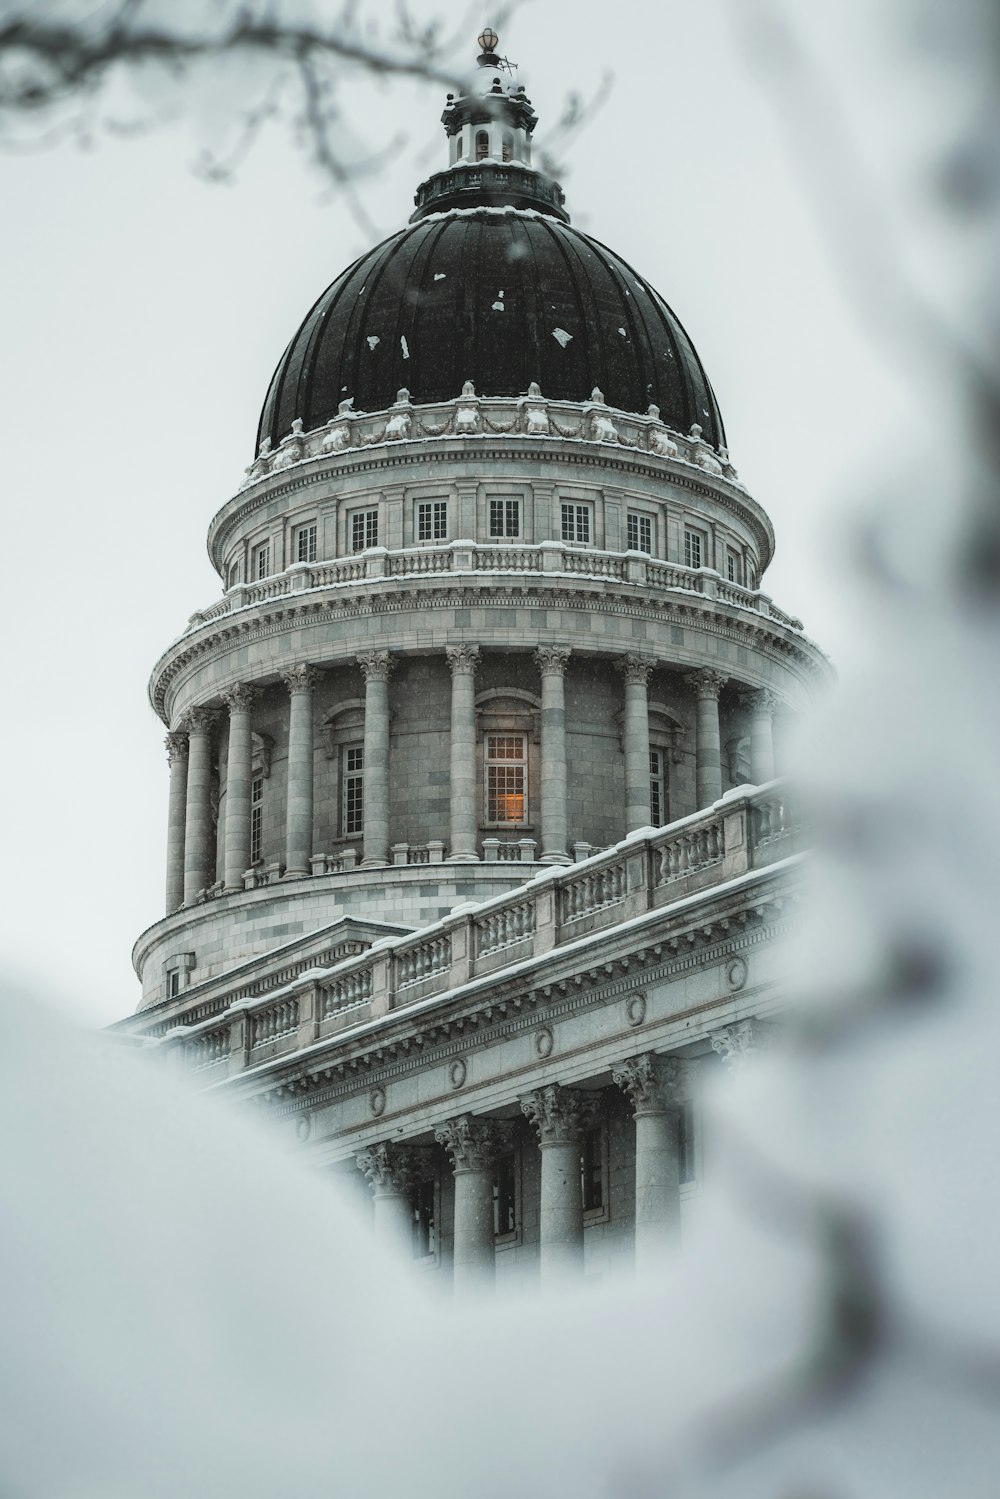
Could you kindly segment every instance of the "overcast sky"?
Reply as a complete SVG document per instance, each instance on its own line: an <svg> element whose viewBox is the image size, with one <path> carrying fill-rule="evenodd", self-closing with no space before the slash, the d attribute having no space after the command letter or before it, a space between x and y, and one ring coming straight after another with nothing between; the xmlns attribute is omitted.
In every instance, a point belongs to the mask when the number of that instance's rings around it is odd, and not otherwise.
<svg viewBox="0 0 1000 1499"><path fill-rule="evenodd" d="M135 936L162 913L167 782L162 726L146 702L149 669L192 614L222 592L205 552L205 530L251 461L258 414L275 362L313 300L370 241L279 130L257 149L233 186L204 186L189 167L218 128L201 92L195 115L139 139L0 158L4 232L0 238L0 411L3 420L6 559L4 904L6 961L89 1023L106 1023L133 1010L139 994L129 957ZM605 67L615 74L610 100L569 151L564 184L574 224L613 246L660 290L689 330L718 394L734 463L775 524L778 552L763 587L849 670L852 601L842 570L842 516L858 510L907 444L914 397L898 354L872 333L873 307L849 279L857 202L824 181L800 122L742 50L724 0L618 0L614 7L532 0L500 41L519 65L546 134L568 89L595 90ZM885 204L887 163L900 157L889 74L876 110L874 81L886 64L885 39L858 3L800 17L812 58L855 127L874 197ZM367 210L383 235L405 223L417 182L446 162L441 88L366 84L351 91L351 123L359 139L381 146L398 131L406 142L363 191Z"/></svg>

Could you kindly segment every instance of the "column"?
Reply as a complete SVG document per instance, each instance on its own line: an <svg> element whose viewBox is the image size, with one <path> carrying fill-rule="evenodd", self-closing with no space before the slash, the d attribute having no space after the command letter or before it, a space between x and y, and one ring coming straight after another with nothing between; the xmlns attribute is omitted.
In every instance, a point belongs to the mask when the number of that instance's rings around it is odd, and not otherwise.
<svg viewBox="0 0 1000 1499"><path fill-rule="evenodd" d="M709 807L722 796L721 752L719 716L719 694L727 679L723 674L712 670L702 670L687 675L686 680L697 694L697 798L698 810Z"/></svg>
<svg viewBox="0 0 1000 1499"><path fill-rule="evenodd" d="M682 1080L681 1064L675 1059L646 1053L616 1065L612 1070L613 1082L628 1095L635 1116L635 1259L637 1271L652 1269L661 1262L664 1252L677 1242L680 1225L680 1092Z"/></svg>
<svg viewBox="0 0 1000 1499"><path fill-rule="evenodd" d="M535 653L541 675L541 863L571 863L567 851L567 779L565 725L565 671L571 650L561 647L539 647Z"/></svg>
<svg viewBox="0 0 1000 1499"><path fill-rule="evenodd" d="M760 690L741 694L741 702L750 712L750 745L751 779L754 785L761 785L775 778L773 738L773 719L780 700L769 690Z"/></svg>
<svg viewBox="0 0 1000 1499"><path fill-rule="evenodd" d="M493 1170L497 1156L512 1147L513 1125L498 1120L479 1118L467 1113L435 1129L435 1138L447 1151L453 1166L455 1183L454 1234L454 1293L457 1298L487 1291L494 1285L495 1275Z"/></svg>
<svg viewBox="0 0 1000 1499"><path fill-rule="evenodd" d="M413 1257L413 1228L414 1220L412 1194L415 1183L414 1163L409 1148L395 1143L382 1143L358 1152L355 1157L358 1168L365 1174L372 1191L374 1202L374 1229L376 1241L390 1252L408 1262Z"/></svg>
<svg viewBox="0 0 1000 1499"><path fill-rule="evenodd" d="M214 882L215 858L212 835L211 803L212 737L217 715L212 709L195 708L186 715L184 726L187 730L189 743L184 849L184 905L194 904L201 892Z"/></svg>
<svg viewBox="0 0 1000 1499"><path fill-rule="evenodd" d="M450 751L450 843L449 862L473 862L478 860L477 843L477 793L475 727L475 675L479 657L479 648L470 644L445 649L452 677Z"/></svg>
<svg viewBox="0 0 1000 1499"><path fill-rule="evenodd" d="M388 650L366 652L357 658L365 679L364 764L364 823L362 867L381 867L388 863L389 839L389 783L388 779L389 723L388 680L392 665Z"/></svg>
<svg viewBox="0 0 1000 1499"><path fill-rule="evenodd" d="M229 726L224 836L224 893L233 893L244 888L244 874L251 862L251 802L253 750L250 712L257 694L253 687L241 683L224 693L223 700L229 709Z"/></svg>
<svg viewBox="0 0 1000 1499"><path fill-rule="evenodd" d="M625 775L626 833L649 825L651 817L650 790L650 758L648 700L648 683L652 667L651 662L635 656L627 656L623 664L625 683L625 701L623 730Z"/></svg>
<svg viewBox="0 0 1000 1499"><path fill-rule="evenodd" d="M580 1141L584 1130L596 1118L599 1102L598 1096L553 1084L533 1091L520 1100L522 1111L536 1129L539 1139L541 1156L540 1245L540 1277L543 1290L551 1283L581 1271L583 1263L583 1226Z"/></svg>
<svg viewBox="0 0 1000 1499"><path fill-rule="evenodd" d="M188 768L188 738L185 731L171 731L165 738L170 773L168 811L166 878L166 914L171 914L182 905L184 898L184 860L186 807Z"/></svg>
<svg viewBox="0 0 1000 1499"><path fill-rule="evenodd" d="M311 871L310 860L313 850L313 693L319 678L318 672L310 666L299 664L284 672L283 679L290 696L289 715L287 777L285 878L309 875Z"/></svg>

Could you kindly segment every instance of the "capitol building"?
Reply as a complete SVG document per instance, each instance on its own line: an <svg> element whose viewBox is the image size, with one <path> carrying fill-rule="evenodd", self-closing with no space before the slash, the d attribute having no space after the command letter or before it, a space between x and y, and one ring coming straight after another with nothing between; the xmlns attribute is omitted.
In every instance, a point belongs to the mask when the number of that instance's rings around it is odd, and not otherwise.
<svg viewBox="0 0 1000 1499"><path fill-rule="evenodd" d="M208 527L222 597L198 610L155 665L148 691L167 732L169 787L165 910L134 945L142 1001L117 1032L156 1044L167 1066L265 1119L367 1206L375 1233L456 1297L491 1286L528 1290L559 1273L611 1278L654 1260L681 1229L703 1186L698 1075L741 1060L789 1000L782 953L801 889L804 831L780 776L788 727L815 702L832 675L823 653L763 589L775 542L770 520L731 464L718 402L689 335L655 288L611 249L573 228L560 186L531 163L536 113L490 29L483 31L474 86L446 100L442 167L418 187L410 223L342 272L314 303L282 355L262 405L253 464Z"/></svg>

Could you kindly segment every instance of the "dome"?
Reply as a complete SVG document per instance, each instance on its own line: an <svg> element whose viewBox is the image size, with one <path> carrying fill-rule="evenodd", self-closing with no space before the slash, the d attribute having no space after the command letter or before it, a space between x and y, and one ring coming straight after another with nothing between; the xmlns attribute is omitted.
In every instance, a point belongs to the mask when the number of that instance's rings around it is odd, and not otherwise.
<svg viewBox="0 0 1000 1499"><path fill-rule="evenodd" d="M480 202L479 206L427 213L358 259L320 297L292 339L272 379L261 417L257 440L277 445L300 417L308 431L331 419L341 401L352 397L355 410L377 411L391 406L404 386L415 404L452 399L470 379L479 395L519 396L535 380L547 398L584 402L598 386L610 406L643 414L655 402L666 425L685 432L698 422L707 441L719 448L725 441L721 416L705 371L682 325L655 290L617 254L553 214Z"/></svg>

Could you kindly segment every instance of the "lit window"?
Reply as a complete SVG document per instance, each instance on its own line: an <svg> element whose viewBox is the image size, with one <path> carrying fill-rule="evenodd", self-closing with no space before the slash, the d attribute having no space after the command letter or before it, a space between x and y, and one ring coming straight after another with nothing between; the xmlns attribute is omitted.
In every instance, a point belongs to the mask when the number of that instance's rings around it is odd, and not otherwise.
<svg viewBox="0 0 1000 1499"><path fill-rule="evenodd" d="M239 582L240 569L240 565L238 561L234 561L229 566L227 576L227 588L231 588Z"/></svg>
<svg viewBox="0 0 1000 1499"><path fill-rule="evenodd" d="M476 135L475 145L476 155L476 160L479 161L486 159L490 155L489 146L489 136L487 131L479 131Z"/></svg>
<svg viewBox="0 0 1000 1499"><path fill-rule="evenodd" d="M684 534L684 561L686 566L695 569L702 567L703 547L703 538L701 532L685 529Z"/></svg>
<svg viewBox="0 0 1000 1499"><path fill-rule="evenodd" d="M732 551L727 549L727 576L729 581L736 584L741 584L742 580L741 569L741 560L738 554Z"/></svg>
<svg viewBox="0 0 1000 1499"><path fill-rule="evenodd" d="M665 794L664 753L661 749L650 749L650 824L655 827L663 826L666 801Z"/></svg>
<svg viewBox="0 0 1000 1499"><path fill-rule="evenodd" d="M264 780L263 776L256 776L252 782L251 807L251 863L256 863L262 859L262 827Z"/></svg>
<svg viewBox="0 0 1000 1499"><path fill-rule="evenodd" d="M502 152L502 161L507 162L512 161L514 140L513 133L509 130L503 131Z"/></svg>
<svg viewBox="0 0 1000 1499"><path fill-rule="evenodd" d="M364 752L362 744L344 745L342 753L343 777L342 815L343 835L348 836L363 833L364 823Z"/></svg>
<svg viewBox="0 0 1000 1499"><path fill-rule="evenodd" d="M493 825L522 825L527 819L527 783L526 738L523 734L490 734L486 736L485 757L486 823Z"/></svg>
<svg viewBox="0 0 1000 1499"><path fill-rule="evenodd" d="M310 563L315 562L317 555L317 523L309 523L298 528L296 532L296 561L304 563Z"/></svg>
<svg viewBox="0 0 1000 1499"><path fill-rule="evenodd" d="M516 1154L510 1153L501 1157L496 1161L493 1184L493 1201L494 1235L499 1237L514 1233L517 1229L516 1172Z"/></svg>
<svg viewBox="0 0 1000 1499"><path fill-rule="evenodd" d="M363 511L359 510L354 512L351 517L351 537L352 551L357 552L378 545L378 513L377 509Z"/></svg>
<svg viewBox="0 0 1000 1499"><path fill-rule="evenodd" d="M257 580L265 579L270 573L270 544L266 542L257 546L252 553L252 575Z"/></svg>
<svg viewBox="0 0 1000 1499"><path fill-rule="evenodd" d="M433 501L431 502L420 502L417 506L417 539L421 541L443 539L447 537L447 501Z"/></svg>
<svg viewBox="0 0 1000 1499"><path fill-rule="evenodd" d="M518 498L504 497L492 497L489 502L489 533L491 537L518 537L520 533L520 502Z"/></svg>
<svg viewBox="0 0 1000 1499"><path fill-rule="evenodd" d="M631 551L640 551L648 554L652 552L652 522L649 516L633 512L627 512L627 549Z"/></svg>
<svg viewBox="0 0 1000 1499"><path fill-rule="evenodd" d="M582 504L562 503L561 508L561 535L563 541L589 544L591 536L590 509L588 505Z"/></svg>
<svg viewBox="0 0 1000 1499"><path fill-rule="evenodd" d="M417 1186L414 1194L413 1213L413 1246L415 1258L426 1258L437 1253L437 1237L435 1211L436 1183L431 1179L420 1182Z"/></svg>
<svg viewBox="0 0 1000 1499"><path fill-rule="evenodd" d="M581 1157L581 1182L582 1204L584 1212L592 1211L603 1208L605 1199L604 1184L604 1165L603 1132L601 1126L587 1131L583 1135Z"/></svg>

